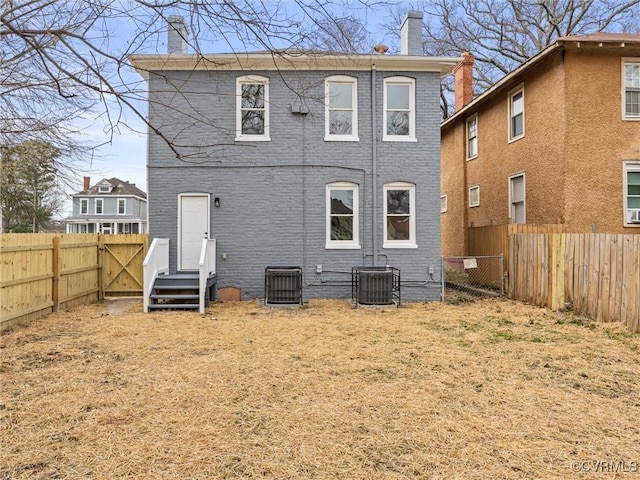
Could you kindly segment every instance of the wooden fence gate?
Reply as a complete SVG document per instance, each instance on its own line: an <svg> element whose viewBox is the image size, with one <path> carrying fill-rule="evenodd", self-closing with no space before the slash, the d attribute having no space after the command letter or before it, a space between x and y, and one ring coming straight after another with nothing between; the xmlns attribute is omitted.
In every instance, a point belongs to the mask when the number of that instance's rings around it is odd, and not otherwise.
<svg viewBox="0 0 640 480"><path fill-rule="evenodd" d="M98 300L110 296L141 296L143 289L142 264L148 248L148 235L52 234L1 234L0 241L0 330L16 322L33 319L72 305Z"/></svg>

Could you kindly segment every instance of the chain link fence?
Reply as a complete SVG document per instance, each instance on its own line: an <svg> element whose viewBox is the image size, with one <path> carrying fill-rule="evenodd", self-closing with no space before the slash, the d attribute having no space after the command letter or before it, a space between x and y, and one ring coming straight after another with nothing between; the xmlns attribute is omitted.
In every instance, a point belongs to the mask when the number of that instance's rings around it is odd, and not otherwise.
<svg viewBox="0 0 640 480"><path fill-rule="evenodd" d="M497 256L468 256L462 257L442 256L442 270L444 274L442 278L442 299L448 303L466 303L480 297L494 297L504 295L504 262L503 255Z"/></svg>

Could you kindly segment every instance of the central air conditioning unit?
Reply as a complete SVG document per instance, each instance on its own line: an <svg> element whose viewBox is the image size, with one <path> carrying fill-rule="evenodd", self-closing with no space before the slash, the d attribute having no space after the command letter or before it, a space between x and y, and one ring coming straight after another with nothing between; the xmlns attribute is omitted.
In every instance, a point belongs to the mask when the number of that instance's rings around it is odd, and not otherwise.
<svg viewBox="0 0 640 480"><path fill-rule="evenodd" d="M355 267L352 271L352 294L353 300L359 304L366 305L391 305L396 303L400 304L400 277L399 270L391 267Z"/></svg>
<svg viewBox="0 0 640 480"><path fill-rule="evenodd" d="M267 267L265 270L265 304L270 305L302 305L302 269L299 267Z"/></svg>

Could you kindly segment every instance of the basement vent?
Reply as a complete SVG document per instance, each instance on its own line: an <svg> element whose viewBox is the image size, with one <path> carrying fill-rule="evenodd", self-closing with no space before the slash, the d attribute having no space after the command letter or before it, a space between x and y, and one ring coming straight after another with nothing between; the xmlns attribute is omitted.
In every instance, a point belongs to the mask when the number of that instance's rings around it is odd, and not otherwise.
<svg viewBox="0 0 640 480"><path fill-rule="evenodd" d="M385 305L400 304L400 271L392 267L354 267L352 270L352 299L359 304L366 305Z"/></svg>
<svg viewBox="0 0 640 480"><path fill-rule="evenodd" d="M289 305L302 304L302 269L299 267L267 267L265 271L265 304L270 305Z"/></svg>

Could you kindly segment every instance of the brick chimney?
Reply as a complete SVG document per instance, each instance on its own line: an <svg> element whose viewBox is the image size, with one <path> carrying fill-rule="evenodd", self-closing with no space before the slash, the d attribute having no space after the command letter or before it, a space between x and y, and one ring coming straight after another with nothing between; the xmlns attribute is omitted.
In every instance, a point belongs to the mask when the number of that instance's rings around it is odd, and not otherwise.
<svg viewBox="0 0 640 480"><path fill-rule="evenodd" d="M455 110L457 111L461 109L473 99L473 71L474 59L473 55L468 52L463 52L463 60L454 68L455 96Z"/></svg>
<svg viewBox="0 0 640 480"><path fill-rule="evenodd" d="M422 38L423 12L417 11L408 11L401 25L401 55L413 55L417 56L422 55Z"/></svg>
<svg viewBox="0 0 640 480"><path fill-rule="evenodd" d="M89 190L90 186L90 177L88 176L84 176L83 181L84 179L84 185L83 183L84 188L83 189L84 191Z"/></svg>
<svg viewBox="0 0 640 480"><path fill-rule="evenodd" d="M189 32L183 17L176 15L170 15L168 18L168 53L187 54L188 50L188 38Z"/></svg>

